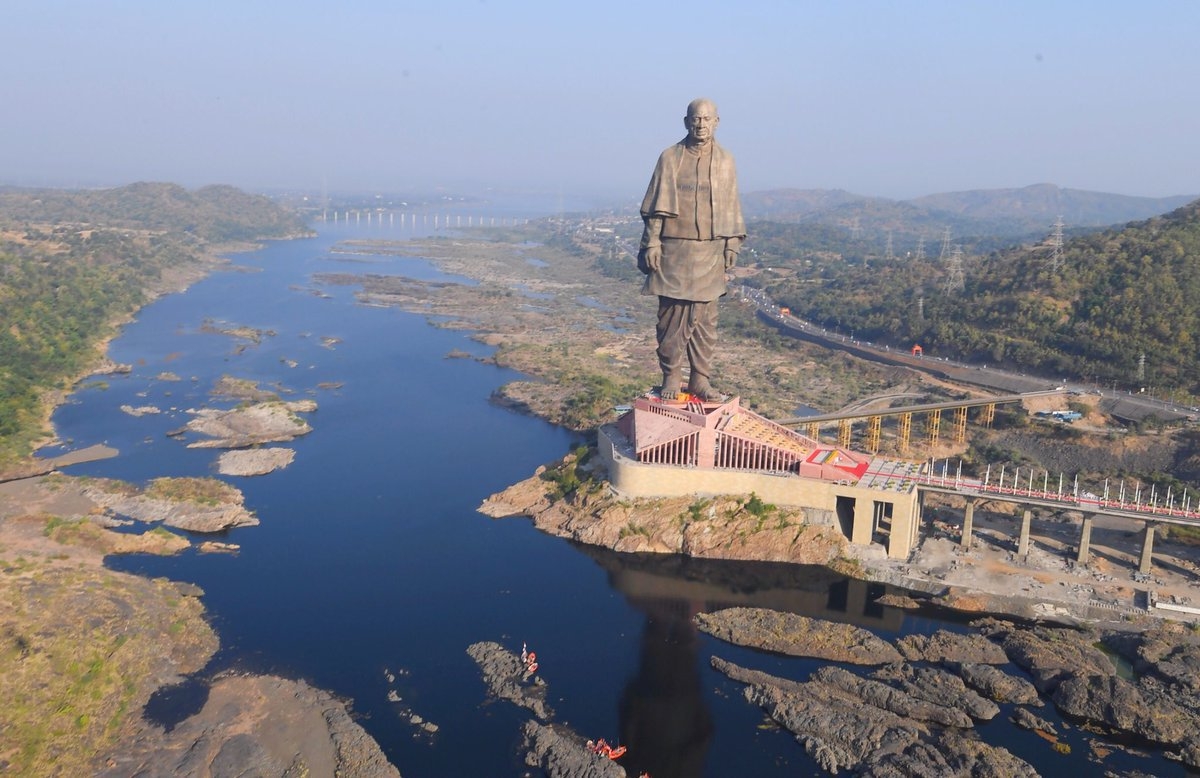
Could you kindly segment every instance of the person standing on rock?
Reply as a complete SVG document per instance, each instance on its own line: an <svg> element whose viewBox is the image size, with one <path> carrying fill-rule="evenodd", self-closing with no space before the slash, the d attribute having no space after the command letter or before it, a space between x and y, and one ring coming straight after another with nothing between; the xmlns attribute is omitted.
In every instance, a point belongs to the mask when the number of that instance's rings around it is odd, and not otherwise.
<svg viewBox="0 0 1200 778"><path fill-rule="evenodd" d="M688 136L661 153L640 208L644 227L638 258L639 269L647 276L641 294L658 296L657 354L664 379L659 393L663 400L678 400L683 380L683 365L685 358L690 369L686 392L706 401L722 399L711 383L713 353L717 339L718 299L726 293L725 272L733 267L746 232L738 194L734 158L714 140L719 118L714 102L701 97L689 103L684 121Z"/></svg>

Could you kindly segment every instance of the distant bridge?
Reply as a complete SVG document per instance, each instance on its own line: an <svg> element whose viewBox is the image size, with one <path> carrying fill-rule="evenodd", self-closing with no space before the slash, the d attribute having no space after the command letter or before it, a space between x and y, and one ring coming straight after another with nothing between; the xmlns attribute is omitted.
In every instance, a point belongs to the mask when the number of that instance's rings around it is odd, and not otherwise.
<svg viewBox="0 0 1200 778"><path fill-rule="evenodd" d="M820 425L836 422L838 426L838 446L850 447L853 421L865 419L867 423L865 449L871 453L879 453L883 417L898 417L897 448L901 454L907 454L910 445L913 414L927 414L925 429L926 443L931 446L939 441L942 412L948 410L954 411L952 433L954 443L965 443L968 408L981 408L978 423L989 427L994 419L996 405L1018 403L1027 399L1064 394L1066 390L1058 388L1015 394L947 401L881 409L859 409L778 420L779 425L794 428L801 428L808 437L818 439Z"/></svg>
<svg viewBox="0 0 1200 778"><path fill-rule="evenodd" d="M419 212L399 212L387 210L358 209L341 211L333 210L322 211L321 221L334 224L351 224L364 226L397 227L404 229L414 229L419 226L437 229L448 229L481 227L512 226L527 224L529 220L525 217Z"/></svg>

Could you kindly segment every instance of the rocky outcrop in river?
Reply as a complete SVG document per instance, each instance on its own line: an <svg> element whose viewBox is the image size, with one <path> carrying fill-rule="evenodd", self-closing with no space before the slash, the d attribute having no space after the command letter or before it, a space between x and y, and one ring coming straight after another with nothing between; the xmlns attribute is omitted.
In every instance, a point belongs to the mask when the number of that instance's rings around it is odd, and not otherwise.
<svg viewBox="0 0 1200 778"><path fill-rule="evenodd" d="M280 447L242 449L224 452L218 459L218 472L224 475L247 476L263 475L290 465L295 456L294 450Z"/></svg>
<svg viewBox="0 0 1200 778"><path fill-rule="evenodd" d="M553 712L546 703L546 686L534 673L528 672L526 666L519 657L495 642L480 642L471 645L466 651L479 667L489 691L493 697L511 702L534 713L543 722L552 718Z"/></svg>
<svg viewBox="0 0 1200 778"><path fill-rule="evenodd" d="M229 486L210 479L157 479L144 491L127 484L98 480L83 488L84 495L109 514L145 522L160 522L168 526L196 532L209 533L223 531L231 528L258 525L258 519L244 507L241 492Z"/></svg>
<svg viewBox="0 0 1200 778"><path fill-rule="evenodd" d="M895 647L866 630L849 625L759 608L730 608L712 613L700 613L694 619L699 629L727 642L797 656L806 656L856 664L877 665L901 661L902 657Z"/></svg>
<svg viewBox="0 0 1200 778"><path fill-rule="evenodd" d="M531 767L540 768L550 778L624 778L626 772L616 761L596 754L586 748L579 735L563 725L545 724L528 720L523 727L523 747L525 751L525 763Z"/></svg>
<svg viewBox="0 0 1200 778"><path fill-rule="evenodd" d="M285 402L265 402L226 410L205 408L194 412L194 418L187 423L186 429L207 436L209 440L199 440L188 444L188 448L241 448L273 442L285 442L310 432L312 428ZM311 410L310 401L305 401L304 410Z"/></svg>
<svg viewBox="0 0 1200 778"><path fill-rule="evenodd" d="M544 681L517 655L495 642L483 641L471 645L466 651L479 667L491 698L506 700L533 713L537 720L527 720L522 727L524 760L527 765L541 769L548 778L622 778L627 773L616 761L588 746L592 743L566 725L551 721L554 712L546 705L547 686Z"/></svg>
<svg viewBox="0 0 1200 778"><path fill-rule="evenodd" d="M733 679L747 684L744 694L748 701L764 709L772 719L794 734L811 757L827 772L854 771L861 775L882 776L1033 776L1037 773L1026 763L1005 750L957 733L972 726L971 717L959 709L929 701L877 681L863 679L841 668L825 667L814 673L807 682L798 682L743 668L715 657L711 660L714 668Z"/></svg>
<svg viewBox="0 0 1200 778"><path fill-rule="evenodd" d="M745 698L795 735L815 761L831 773L847 770L863 775L977 775L1016 776L1036 774L1028 764L1002 748L986 745L970 735L975 723L999 716L1002 705L1042 706L1044 694L1068 720L1082 722L1095 731L1175 751L1184 763L1195 768L1200 757L1200 700L1195 693L1194 663L1200 655L1200 637L1176 625L1165 625L1145 633L1106 633L1042 625L1026 626L991 618L977 621L973 633L902 637L896 641L909 661L883 659L896 650L891 644L854 626L748 608L732 608L694 617L698 628L728 642L774 652L852 664L880 665L868 675L837 666L821 666L805 680L793 680L711 658L713 668L745 686ZM1020 706L1007 715L1017 724L1056 744L1057 726ZM1140 671L1137 681L1118 676L1115 661L1099 645L1126 655ZM996 666L1010 662L1028 673L1033 682Z"/></svg>

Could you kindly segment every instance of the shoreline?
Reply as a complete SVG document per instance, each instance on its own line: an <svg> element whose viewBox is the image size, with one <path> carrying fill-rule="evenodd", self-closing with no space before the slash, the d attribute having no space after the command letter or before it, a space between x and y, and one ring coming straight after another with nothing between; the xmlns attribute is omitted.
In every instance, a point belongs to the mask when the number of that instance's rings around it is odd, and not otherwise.
<svg viewBox="0 0 1200 778"><path fill-rule="evenodd" d="M155 522L139 534L112 533L91 518L103 509L73 476L55 476L61 467L119 456L119 450L100 443L41 458L35 451L61 442L51 418L78 385L92 377L123 370L108 355L109 346L144 307L168 295L186 292L195 283L236 265L230 255L258 250L262 241L207 246L197 259L147 287L143 304L112 319L110 334L94 343L95 356L87 368L69 382L69 389L47 389L40 402L40 433L32 436L31 451L0 474L0 589L24 603L20 593L27 580L36 581L42 592L29 603L69 603L50 610L22 608L1 620L11 635L26 641L37 655L60 656L67 651L87 652L115 641L116 647L103 664L104 678L117 677L123 689L65 707L79 717L59 730L72 733L69 747L41 733L43 722L53 722L63 709L41 712L42 696L58 694L61 685L84 683L65 670L48 671L40 682L24 687L26 673L7 674L0 682L18 720L10 723L14 744L47 742L55 746L54 767L84 774L120 776L148 770L173 774L199 759L214 761L223 746L239 738L239 748L251 742L283 770L398 778L399 772L385 758L378 744L351 717L347 704L305 682L268 675L224 675L204 680L208 702L169 733L145 720L141 711L153 695L201 672L220 648L220 637L202 603L203 592L188 584L107 570L102 561L109 553L176 553L189 542ZM36 748L13 763L7 754L0 765L38 771L46 755ZM97 625L95 617L106 604L126 611ZM66 667L97 668L96 660L63 658L58 661ZM172 611L182 614L167 623L144 624L142 613L159 620ZM126 632L129 623L142 625L131 637ZM37 712L23 717L24 705Z"/></svg>

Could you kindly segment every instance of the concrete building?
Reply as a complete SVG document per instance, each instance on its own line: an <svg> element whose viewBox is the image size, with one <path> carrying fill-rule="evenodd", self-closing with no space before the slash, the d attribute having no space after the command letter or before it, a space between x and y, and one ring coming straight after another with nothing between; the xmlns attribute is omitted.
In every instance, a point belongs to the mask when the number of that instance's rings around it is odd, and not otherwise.
<svg viewBox="0 0 1200 778"><path fill-rule="evenodd" d="M890 558L906 559L914 549L919 525L920 499L914 478L922 464L876 457L825 444L777 424L743 407L737 397L722 403L665 402L654 396L638 398L616 422L599 428L599 454L607 468L609 482L619 495L636 498L754 494L766 502L834 515L842 532L854 545L882 544Z"/></svg>

